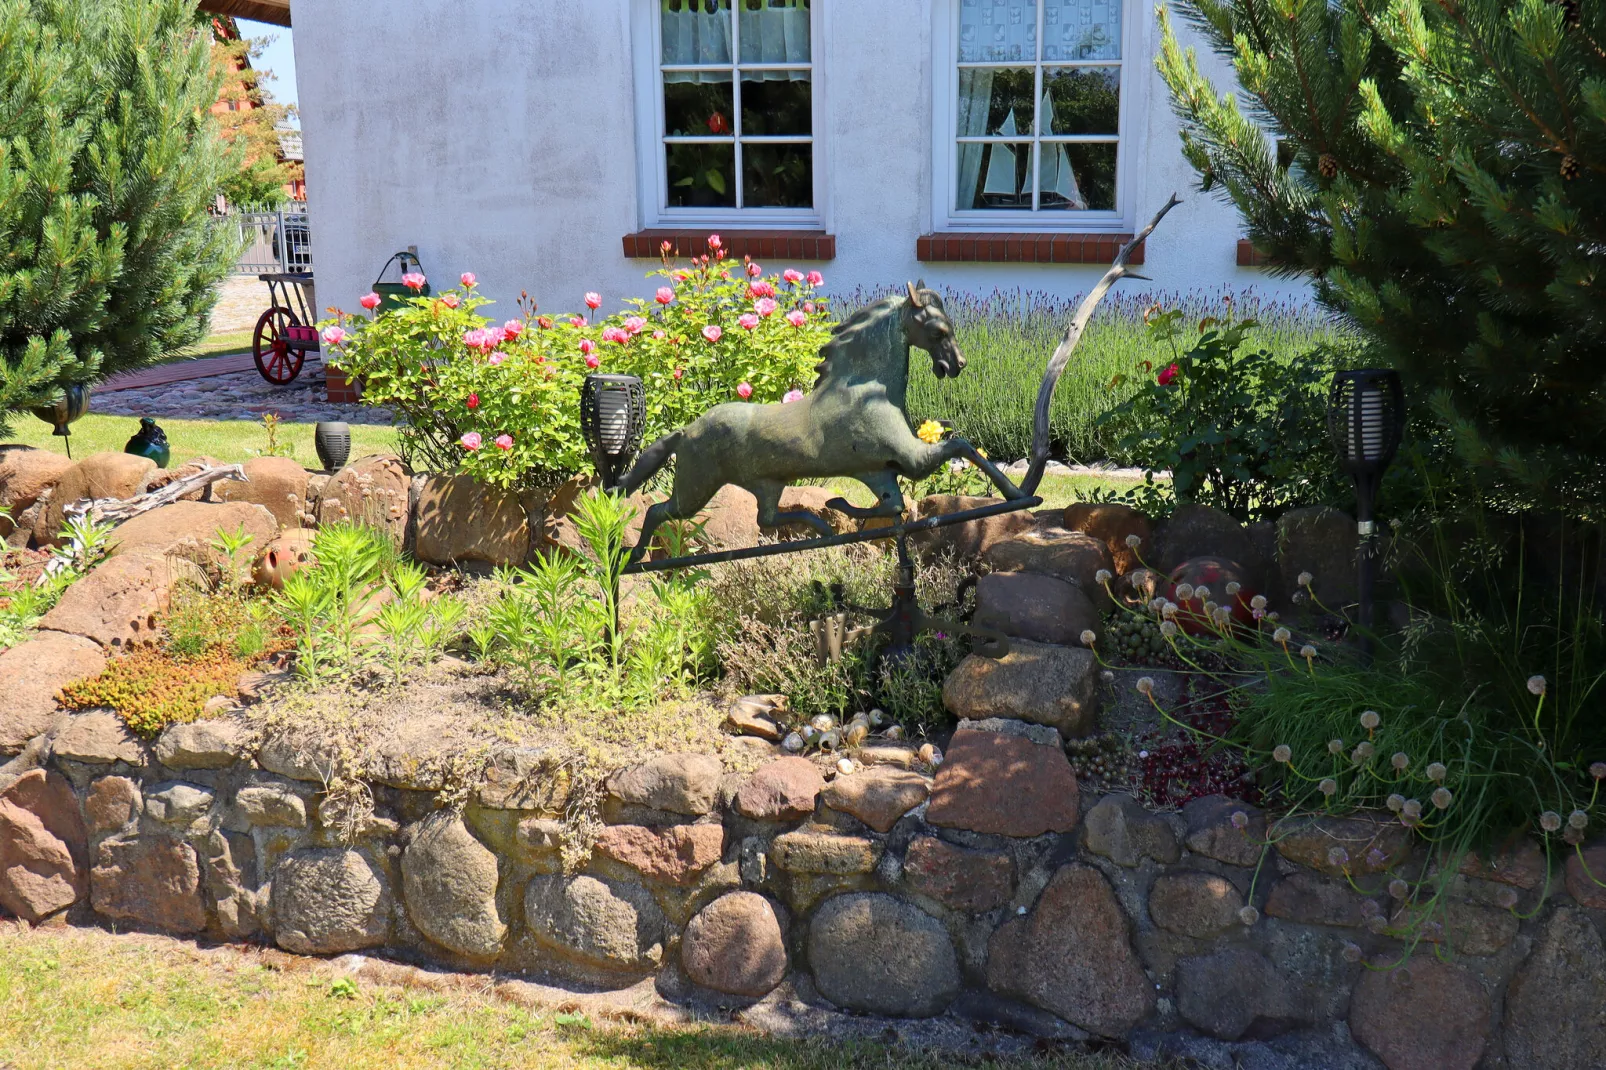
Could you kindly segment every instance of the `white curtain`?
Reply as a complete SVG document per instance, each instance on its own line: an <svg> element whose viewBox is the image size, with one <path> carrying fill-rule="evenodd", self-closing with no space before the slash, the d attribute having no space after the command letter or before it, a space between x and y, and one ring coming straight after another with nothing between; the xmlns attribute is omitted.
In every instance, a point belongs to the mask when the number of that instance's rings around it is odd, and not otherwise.
<svg viewBox="0 0 1606 1070"><path fill-rule="evenodd" d="M738 0L740 24L740 61L745 64L808 64L811 58L810 41L810 9L806 0L781 0L779 7L776 0L762 0L762 6L755 10L750 9L747 0ZM769 71L750 74L768 80L786 79L807 80L810 75L805 71Z"/></svg>
<svg viewBox="0 0 1606 1070"><path fill-rule="evenodd" d="M986 136L994 74L993 70L985 68L966 68L959 71L959 87L956 134L961 137ZM973 209L985 144L972 142L959 144L957 210Z"/></svg>
<svg viewBox="0 0 1606 1070"><path fill-rule="evenodd" d="M663 65L732 64L732 16L730 0L659 0L661 9L662 61ZM811 60L809 0L764 0L757 10L749 9L747 0L736 0L741 21L741 62L745 64L809 64ZM729 82L731 76L725 72L667 72L664 79L671 82ZM753 72L749 78L809 80L808 70Z"/></svg>
<svg viewBox="0 0 1606 1070"><path fill-rule="evenodd" d="M1031 62L1036 60L1037 0L961 0L959 62Z"/></svg>

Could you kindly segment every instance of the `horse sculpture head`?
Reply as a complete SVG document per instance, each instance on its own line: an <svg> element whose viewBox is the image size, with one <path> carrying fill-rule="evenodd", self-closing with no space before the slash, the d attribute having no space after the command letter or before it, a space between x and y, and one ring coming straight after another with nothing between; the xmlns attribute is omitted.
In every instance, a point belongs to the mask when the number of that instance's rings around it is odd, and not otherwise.
<svg viewBox="0 0 1606 1070"><path fill-rule="evenodd" d="M957 377L965 366L965 360L955 341L951 322L948 318L939 295L925 287L922 283L907 283L908 300L902 311L902 328L908 345L927 351L931 357L933 374L938 378Z"/></svg>

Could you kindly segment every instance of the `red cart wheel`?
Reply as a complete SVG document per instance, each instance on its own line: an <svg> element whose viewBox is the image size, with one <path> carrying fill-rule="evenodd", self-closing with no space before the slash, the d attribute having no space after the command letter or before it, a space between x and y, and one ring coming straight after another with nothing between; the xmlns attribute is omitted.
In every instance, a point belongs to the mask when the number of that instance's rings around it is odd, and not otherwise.
<svg viewBox="0 0 1606 1070"><path fill-rule="evenodd" d="M285 385L295 380L300 373L305 359L305 349L296 346L289 337L289 327L301 325L298 319L292 311L281 306L268 308L260 317L255 327L253 353L256 366L265 380L276 385Z"/></svg>

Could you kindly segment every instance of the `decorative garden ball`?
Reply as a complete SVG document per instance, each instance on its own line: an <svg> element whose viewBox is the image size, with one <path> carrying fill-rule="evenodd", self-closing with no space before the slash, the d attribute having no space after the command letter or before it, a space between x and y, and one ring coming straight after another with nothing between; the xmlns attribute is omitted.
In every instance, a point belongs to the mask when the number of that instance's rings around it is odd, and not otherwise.
<svg viewBox="0 0 1606 1070"><path fill-rule="evenodd" d="M782 749L791 754L796 754L800 753L804 750L806 745L803 736L794 731L789 733L782 742Z"/></svg>
<svg viewBox="0 0 1606 1070"><path fill-rule="evenodd" d="M1252 625L1254 618L1250 603L1257 592L1246 582L1246 569L1228 558L1201 556L1185 561L1171 571L1165 595L1179 607L1174 620L1183 631L1194 635L1214 633L1217 628L1211 624L1207 606L1230 608L1234 624L1244 626ZM1227 592L1228 584L1238 584L1232 595ZM1188 597L1178 597L1179 587ZM1202 586L1206 590L1204 596L1197 593Z"/></svg>

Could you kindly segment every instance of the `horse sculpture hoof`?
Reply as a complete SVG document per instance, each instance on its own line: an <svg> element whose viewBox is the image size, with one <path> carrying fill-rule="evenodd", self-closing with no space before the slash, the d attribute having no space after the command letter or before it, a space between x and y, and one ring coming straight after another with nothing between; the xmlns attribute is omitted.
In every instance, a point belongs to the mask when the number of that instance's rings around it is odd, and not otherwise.
<svg viewBox="0 0 1606 1070"><path fill-rule="evenodd" d="M846 499L840 496L827 500L826 508L841 512L854 519L864 519L881 516L896 515L895 513L889 513L877 507L861 507L853 505Z"/></svg>

